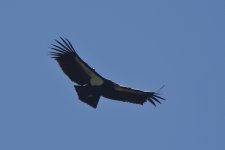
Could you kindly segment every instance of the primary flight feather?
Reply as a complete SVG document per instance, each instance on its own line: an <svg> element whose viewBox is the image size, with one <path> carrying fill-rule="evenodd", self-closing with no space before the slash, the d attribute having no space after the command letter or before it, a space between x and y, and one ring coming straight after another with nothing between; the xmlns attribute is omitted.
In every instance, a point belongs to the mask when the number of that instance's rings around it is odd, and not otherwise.
<svg viewBox="0 0 225 150"><path fill-rule="evenodd" d="M99 74L79 57L74 48L68 39L61 38L61 42L55 39L57 45L53 43L51 49L54 50L50 52L51 57L55 59L58 63L63 71L72 81L76 83L74 86L80 100L86 103L94 108L97 108L98 103L101 96L110 99L137 104L143 105L146 101L152 102L151 103L156 106L156 102L161 103L160 100L164 100L164 98L160 97L158 93L149 91L143 91L123 86L115 83L103 77Z"/></svg>

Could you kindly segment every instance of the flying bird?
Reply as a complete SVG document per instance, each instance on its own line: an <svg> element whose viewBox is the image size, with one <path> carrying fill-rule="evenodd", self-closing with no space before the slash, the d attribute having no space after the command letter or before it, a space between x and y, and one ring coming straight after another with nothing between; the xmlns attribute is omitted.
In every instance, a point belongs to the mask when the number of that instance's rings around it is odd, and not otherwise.
<svg viewBox="0 0 225 150"><path fill-rule="evenodd" d="M120 85L114 82L103 77L98 73L79 57L74 48L68 39L60 37L62 41L56 40L55 41L57 44L52 44L52 47L49 47L53 50L50 53L51 57L55 59L58 63L62 70L75 84L74 86L79 98L82 102L86 103L94 108L97 108L98 103L101 96L109 99L143 105L147 101L151 102L156 107L156 102L161 103L160 100L166 100L158 95L160 93L149 91L143 91Z"/></svg>

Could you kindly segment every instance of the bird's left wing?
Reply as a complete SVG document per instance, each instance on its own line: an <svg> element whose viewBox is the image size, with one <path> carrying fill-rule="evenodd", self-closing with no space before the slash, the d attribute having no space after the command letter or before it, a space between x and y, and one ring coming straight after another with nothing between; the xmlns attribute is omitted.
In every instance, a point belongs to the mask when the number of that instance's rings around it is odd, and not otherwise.
<svg viewBox="0 0 225 150"><path fill-rule="evenodd" d="M115 83L113 85L113 90L112 90L110 95L111 97L111 99L127 102L133 103L136 104L140 104L142 105L147 101L151 102L155 107L156 105L156 103L154 102L162 103L158 100L165 100L164 98L160 97L158 93L156 92L148 92L135 89L119 85Z"/></svg>

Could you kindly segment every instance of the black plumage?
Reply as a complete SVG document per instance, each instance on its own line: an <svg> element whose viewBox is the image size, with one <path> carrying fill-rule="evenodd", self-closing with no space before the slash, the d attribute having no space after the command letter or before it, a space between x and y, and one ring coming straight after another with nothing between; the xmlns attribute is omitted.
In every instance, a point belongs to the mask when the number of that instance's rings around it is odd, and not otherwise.
<svg viewBox="0 0 225 150"><path fill-rule="evenodd" d="M80 100L95 108L97 107L99 99L102 96L106 98L120 101L143 105L147 101L151 102L152 104L156 106L156 102L161 103L160 100L164 100L164 98L160 97L157 92L145 91L138 90L120 85L115 83L110 80L106 79L99 74L79 57L74 48L68 39L61 38L62 41L55 40L58 45L52 44L51 50L54 50L50 52L51 57L55 59L58 63L63 71L72 81L76 83L74 86Z"/></svg>

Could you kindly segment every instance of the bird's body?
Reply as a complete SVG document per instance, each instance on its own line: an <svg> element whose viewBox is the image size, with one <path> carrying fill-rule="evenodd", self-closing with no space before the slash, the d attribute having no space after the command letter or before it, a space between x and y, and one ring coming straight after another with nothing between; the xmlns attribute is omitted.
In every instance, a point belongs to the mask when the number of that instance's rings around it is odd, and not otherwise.
<svg viewBox="0 0 225 150"><path fill-rule="evenodd" d="M79 84L74 86L78 94L79 99L84 102L93 107L96 108L99 100L101 96L110 99L138 104L143 105L147 100L155 106L155 101L160 103L159 99L165 100L157 94L159 93L153 92L147 92L139 90L134 89L117 84L110 80L106 79L100 75L92 68L79 57L75 50L70 42L66 39L61 38L63 44L57 40L55 41L60 45L53 45L52 49L55 50L50 53L54 59L58 62L64 73L74 82Z"/></svg>

